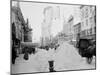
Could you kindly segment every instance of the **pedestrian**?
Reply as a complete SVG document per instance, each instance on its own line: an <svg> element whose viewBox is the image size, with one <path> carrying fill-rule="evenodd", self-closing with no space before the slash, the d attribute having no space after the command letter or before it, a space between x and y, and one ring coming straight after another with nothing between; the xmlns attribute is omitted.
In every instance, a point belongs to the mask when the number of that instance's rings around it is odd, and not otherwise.
<svg viewBox="0 0 100 75"><path fill-rule="evenodd" d="M29 58L28 51L28 47L26 47L24 57L22 57L26 60L30 59Z"/></svg>

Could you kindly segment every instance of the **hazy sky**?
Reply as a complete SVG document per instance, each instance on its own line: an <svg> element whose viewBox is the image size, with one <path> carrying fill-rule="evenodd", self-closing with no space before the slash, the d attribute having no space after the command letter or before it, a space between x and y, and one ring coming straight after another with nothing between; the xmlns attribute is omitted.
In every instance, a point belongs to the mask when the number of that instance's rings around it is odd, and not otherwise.
<svg viewBox="0 0 100 75"><path fill-rule="evenodd" d="M80 6L72 5L62 5L52 4L40 3L26 2L20 2L20 7L25 20L28 18L29 20L29 24L33 30L32 33L33 31L32 36L32 41L35 42L40 40L41 34L41 25L43 21L44 17L43 12L45 7L50 6L52 6L54 8L57 6L61 7L60 8L60 15L61 19L59 20L62 22L56 22L58 23L54 22L56 23L52 25L51 29L51 33L54 35L55 35L60 31L62 30L63 26L62 21L63 23L63 15L66 19L67 20L70 15L73 14L75 16L76 20L75 22L79 20L79 16L78 18L79 15L77 15L78 11L78 9L76 9ZM14 6L16 3L13 3Z"/></svg>

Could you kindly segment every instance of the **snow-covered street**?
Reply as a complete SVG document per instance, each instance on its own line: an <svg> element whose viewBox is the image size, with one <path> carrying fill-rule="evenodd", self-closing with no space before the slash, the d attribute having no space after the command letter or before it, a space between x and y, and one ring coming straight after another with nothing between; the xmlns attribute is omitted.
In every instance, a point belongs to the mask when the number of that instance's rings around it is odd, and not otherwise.
<svg viewBox="0 0 100 75"><path fill-rule="evenodd" d="M78 53L76 48L73 47L75 46L68 44L70 43L64 42L56 49L58 50L49 49L51 50L47 51L43 49L37 49L37 53L35 54L33 54L29 55L29 60L27 60L27 61L23 59L23 54L20 55L16 60L15 64L13 65L12 66L12 73L26 73L33 72L31 73L36 72L49 72L49 65L48 61L53 60L54 62L54 70L56 71L71 70L87 69L95 69L95 57L94 57L92 62L91 64L87 64L86 59L81 57Z"/></svg>

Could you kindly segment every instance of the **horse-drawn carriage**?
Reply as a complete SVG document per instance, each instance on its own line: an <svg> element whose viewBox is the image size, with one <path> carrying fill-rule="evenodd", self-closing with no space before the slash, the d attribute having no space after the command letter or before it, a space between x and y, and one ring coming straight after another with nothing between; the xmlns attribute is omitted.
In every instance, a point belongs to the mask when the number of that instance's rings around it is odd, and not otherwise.
<svg viewBox="0 0 100 75"><path fill-rule="evenodd" d="M96 56L96 41L95 41L92 39L79 39L78 43L77 41L77 46L79 54L83 57L86 57L87 58L87 62L90 64L92 62L93 56Z"/></svg>

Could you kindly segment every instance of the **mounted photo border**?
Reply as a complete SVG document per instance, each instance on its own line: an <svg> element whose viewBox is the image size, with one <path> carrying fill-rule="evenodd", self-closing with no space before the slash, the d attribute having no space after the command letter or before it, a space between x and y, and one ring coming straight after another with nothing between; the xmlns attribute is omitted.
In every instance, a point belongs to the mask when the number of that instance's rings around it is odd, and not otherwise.
<svg viewBox="0 0 100 75"><path fill-rule="evenodd" d="M10 37L11 37L10 42L10 56L11 54L10 59L10 74L12 74L11 68L12 66L11 62L12 64L11 60L12 62L12 50L11 52L12 46L12 42L11 38L12 40L12 35L11 35L12 31L11 22L12 22L12 18L11 17L12 13L11 10L12 12L11 6L12 8L12 1L26 2L30 2L28 3L32 2L30 3L36 3L49 4L53 4L66 5L77 5L90 6L95 6L95 11L97 17L97 10L96 9L97 9L96 5L88 5L82 4L78 4L64 3L58 3L52 2L48 2L34 1L30 1L16 0L10 0L10 29L11 27L10 33ZM69 72L74 71L78 71L91 70L96 70L97 66L97 60L96 58L95 64L96 62L95 67L95 69L83 69L75 70L71 70L57 71L58 72L67 72L71 71ZM53 73L51 72L32 72L30 73L16 73L19 74L30 74L43 73ZM96 33L97 33L97 24L96 26ZM97 53L97 48L96 50L96 55ZM97 34L96 34L96 38L97 38ZM97 58L97 54L96 57ZM16 75L15 73L14 75ZM96 17L96 19L97 19L97 18ZM96 44L96 46L97 46L97 45Z"/></svg>

